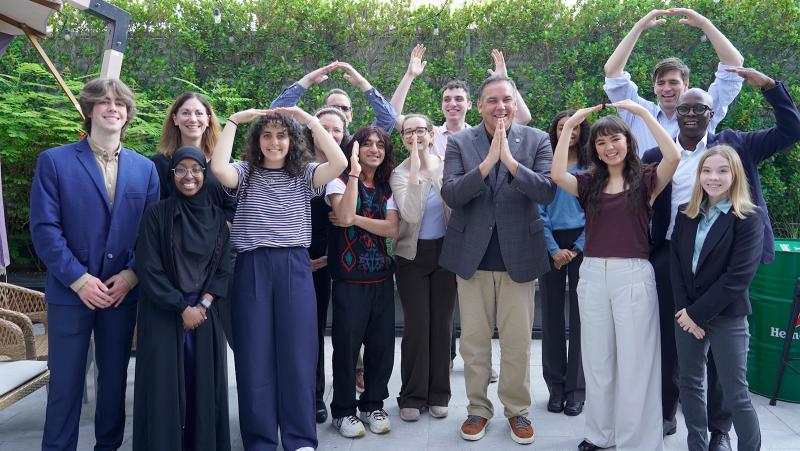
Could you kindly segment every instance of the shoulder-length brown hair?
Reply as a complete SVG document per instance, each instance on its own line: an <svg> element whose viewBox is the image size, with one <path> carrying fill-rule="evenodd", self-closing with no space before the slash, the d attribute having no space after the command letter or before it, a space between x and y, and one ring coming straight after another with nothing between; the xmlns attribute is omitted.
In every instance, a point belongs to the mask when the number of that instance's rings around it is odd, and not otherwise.
<svg viewBox="0 0 800 451"><path fill-rule="evenodd" d="M633 212L639 208L640 185L643 166L638 154L636 140L630 128L619 116L611 115L600 118L591 127L589 142L589 157L592 164L590 171L592 175L584 197L587 215L598 214L600 206L599 199L609 180L610 175L607 164L599 158L596 148L597 137L614 135L618 133L625 137L627 145L627 151L624 161L625 165L622 172L627 205Z"/></svg>
<svg viewBox="0 0 800 451"><path fill-rule="evenodd" d="M208 120L208 126L203 134L201 142L200 149L206 156L211 156L221 133L221 128L218 120L211 106L206 98L199 93L191 92L185 92L176 98L171 105L164 121L158 151L160 153L170 159L174 153L182 144L180 129L175 125L173 116L177 115L178 111L182 105L191 99L196 99L205 107Z"/></svg>
<svg viewBox="0 0 800 451"><path fill-rule="evenodd" d="M92 111L95 104L105 99L108 91L113 91L117 98L125 104L127 113L127 121L123 126L121 132L121 137L125 137L125 131L136 115L135 96L132 90L122 80L107 78L95 78L86 83L80 93L78 101L84 116L84 130L91 135L92 121Z"/></svg>
<svg viewBox="0 0 800 451"><path fill-rule="evenodd" d="M708 158L718 155L726 159L729 163L732 175L732 181L729 191L732 213L739 218L743 219L754 211L756 207L752 202L747 177L738 153L730 146L722 144L711 147L703 154L699 161L692 193L690 200L683 212L688 217L694 219L699 215L702 204L708 197L700 182L700 177L705 162Z"/></svg>

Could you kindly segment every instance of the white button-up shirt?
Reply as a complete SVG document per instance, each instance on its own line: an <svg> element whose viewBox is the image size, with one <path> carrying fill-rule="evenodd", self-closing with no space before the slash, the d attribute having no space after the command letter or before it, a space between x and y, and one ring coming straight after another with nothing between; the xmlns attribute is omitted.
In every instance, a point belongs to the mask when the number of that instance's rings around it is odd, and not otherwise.
<svg viewBox="0 0 800 451"><path fill-rule="evenodd" d="M430 153L437 155L444 160L447 144L448 136L458 132L453 132L447 129L446 122L440 126L434 128L435 132L434 135L433 145ZM471 127L469 124L465 124L465 130Z"/></svg>
<svg viewBox="0 0 800 451"><path fill-rule="evenodd" d="M677 137L674 139L681 149L681 159L672 180L671 209L670 223L667 232L667 239L671 239L672 232L675 224L676 215L678 214L678 207L682 204L689 202L694 186L697 175L699 161L704 153L707 151L707 132L702 140L698 143L694 151L684 149Z"/></svg>
<svg viewBox="0 0 800 451"><path fill-rule="evenodd" d="M662 111L659 105L639 96L638 87L632 80L629 72L624 72L622 76L605 79L604 89L611 102L616 102L626 99L632 100L648 110L672 137L676 137L679 131L677 121L677 111L671 119ZM709 86L708 91L713 100L714 117L710 121L707 131L713 133L716 127L726 115L729 106L739 93L742 87L743 79L735 73L727 72L725 68L732 68L737 66L730 66L719 63L714 82ZM620 108L617 112L630 127L637 142L639 156L643 155L645 151L657 146L655 139L643 119L636 115Z"/></svg>

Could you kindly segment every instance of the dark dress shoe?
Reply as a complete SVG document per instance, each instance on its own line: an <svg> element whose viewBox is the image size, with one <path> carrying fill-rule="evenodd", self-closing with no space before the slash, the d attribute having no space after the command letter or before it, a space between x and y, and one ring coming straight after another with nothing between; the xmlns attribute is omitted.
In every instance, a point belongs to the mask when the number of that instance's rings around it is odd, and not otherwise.
<svg viewBox="0 0 800 451"><path fill-rule="evenodd" d="M578 401L571 401L567 400L565 404L564 409L564 414L568 416L576 416L582 413L584 402Z"/></svg>
<svg viewBox="0 0 800 451"><path fill-rule="evenodd" d="M549 412L558 413L562 412L564 409L564 400L561 396L556 396L550 395L549 401L547 405L547 409Z"/></svg>
<svg viewBox="0 0 800 451"><path fill-rule="evenodd" d="M588 440L583 440L578 446L578 450L581 451L593 451L602 449L602 448L587 441Z"/></svg>
<svg viewBox="0 0 800 451"><path fill-rule="evenodd" d="M328 414L327 409L323 406L318 406L316 410L316 423L320 424L325 422L328 418Z"/></svg>
<svg viewBox="0 0 800 451"><path fill-rule="evenodd" d="M667 419L663 420L663 435L666 436L672 435L676 433L677 429L677 420L674 418L670 420Z"/></svg>
<svg viewBox="0 0 800 451"><path fill-rule="evenodd" d="M711 451L732 451L730 440L730 438L727 432L718 432L714 431L716 432L712 432L708 450Z"/></svg>

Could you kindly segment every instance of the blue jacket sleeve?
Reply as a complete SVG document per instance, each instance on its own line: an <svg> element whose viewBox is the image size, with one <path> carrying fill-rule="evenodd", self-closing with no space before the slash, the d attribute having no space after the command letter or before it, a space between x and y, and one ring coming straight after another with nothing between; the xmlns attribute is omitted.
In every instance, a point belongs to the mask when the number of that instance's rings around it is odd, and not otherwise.
<svg viewBox="0 0 800 451"><path fill-rule="evenodd" d="M735 132L742 136L747 153L754 162L758 163L783 150L787 149L800 140L800 113L783 83L779 81L774 88L762 91L763 96L773 107L776 123L774 127L759 131L746 133L742 132Z"/></svg>
<svg viewBox="0 0 800 451"><path fill-rule="evenodd" d="M306 90L296 82L287 88L271 103L270 108L285 107L291 107L296 106L299 101L303 96Z"/></svg>
<svg viewBox="0 0 800 451"><path fill-rule="evenodd" d="M387 133L391 133L394 128L396 123L397 113L390 103L373 87L364 93L367 101L373 110L375 114L376 119L374 124L379 127L383 128Z"/></svg>
<svg viewBox="0 0 800 451"><path fill-rule="evenodd" d="M39 156L31 187L30 202L30 229L33 244L37 254L47 268L61 284L68 287L84 274L88 272L88 268L81 264L68 246L66 238L63 233L61 211L61 196L59 176L54 162L49 152L45 151ZM158 198L158 191L154 194Z"/></svg>

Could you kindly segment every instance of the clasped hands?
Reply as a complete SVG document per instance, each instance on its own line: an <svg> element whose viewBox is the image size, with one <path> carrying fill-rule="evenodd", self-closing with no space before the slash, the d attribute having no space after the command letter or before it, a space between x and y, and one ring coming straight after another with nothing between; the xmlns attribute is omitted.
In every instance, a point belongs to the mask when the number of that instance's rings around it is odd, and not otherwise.
<svg viewBox="0 0 800 451"><path fill-rule="evenodd" d="M695 323L687 313L685 307L676 313L675 317L678 324L684 331L689 333L693 335L696 339L703 339L705 335L705 331Z"/></svg>
<svg viewBox="0 0 800 451"><path fill-rule="evenodd" d="M554 263L555 269L559 270L564 266L570 263L579 253L569 249L559 249L552 257Z"/></svg>
<svg viewBox="0 0 800 451"><path fill-rule="evenodd" d="M203 324L207 319L207 310L203 305L198 303L198 305L185 308L181 314L184 330L193 330ZM210 294L206 293L199 299L208 298L213 298Z"/></svg>
<svg viewBox="0 0 800 451"><path fill-rule="evenodd" d="M125 277L121 274L116 274L104 282L94 276L90 276L83 286L78 290L77 294L86 307L92 310L99 308L102 309L110 307L116 307L120 305L131 288L132 288Z"/></svg>

